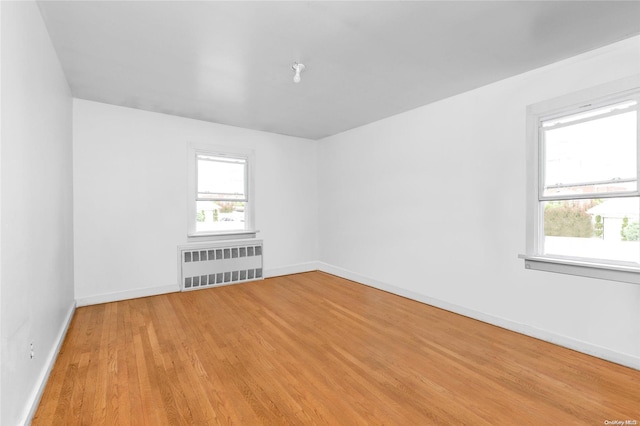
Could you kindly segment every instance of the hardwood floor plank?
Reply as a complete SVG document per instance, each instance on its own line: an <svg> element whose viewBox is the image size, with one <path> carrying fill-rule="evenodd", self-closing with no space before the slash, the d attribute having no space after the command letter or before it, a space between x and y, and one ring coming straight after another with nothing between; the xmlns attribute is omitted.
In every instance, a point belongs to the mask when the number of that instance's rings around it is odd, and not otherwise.
<svg viewBox="0 0 640 426"><path fill-rule="evenodd" d="M604 420L640 420L640 372L320 272L311 272L250 283L77 308L34 420L33 425L285 425L289 424L354 425L387 424L393 425L466 424L472 425L521 424L604 424Z"/></svg>
<svg viewBox="0 0 640 426"><path fill-rule="evenodd" d="M119 317L119 330L122 334L121 345L118 346L118 357L119 361L118 382L123 389L120 394L120 398L123 402L122 419L128 415L127 422L121 423L124 425L129 424L133 426L147 423L144 414L141 391L138 379L138 373L135 354L132 349L134 344L133 333L133 329L127 325L132 323L132 318L131 305L126 303L121 315Z"/></svg>

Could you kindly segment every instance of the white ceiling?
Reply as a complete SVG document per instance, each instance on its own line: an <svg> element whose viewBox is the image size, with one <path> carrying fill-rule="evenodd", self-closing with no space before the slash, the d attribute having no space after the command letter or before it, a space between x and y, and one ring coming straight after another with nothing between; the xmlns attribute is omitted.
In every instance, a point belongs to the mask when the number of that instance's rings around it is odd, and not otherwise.
<svg viewBox="0 0 640 426"><path fill-rule="evenodd" d="M233 2L181 1L43 1L38 3L73 93L74 97L282 134L317 139L353 128L629 37L640 33L640 2L636 1L338 1ZM292 83L294 61L306 64L300 84Z"/></svg>

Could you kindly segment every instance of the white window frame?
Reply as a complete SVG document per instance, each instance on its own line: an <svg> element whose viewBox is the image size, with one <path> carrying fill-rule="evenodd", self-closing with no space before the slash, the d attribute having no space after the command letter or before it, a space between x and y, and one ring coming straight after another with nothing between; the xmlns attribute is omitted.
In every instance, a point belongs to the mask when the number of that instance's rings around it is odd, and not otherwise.
<svg viewBox="0 0 640 426"><path fill-rule="evenodd" d="M204 144L189 143L187 150L187 229L187 236L191 239L200 239L204 237L210 240L247 238L254 238L258 232L255 228L255 213L254 178L255 156L253 150L226 147ZM246 163L246 178L245 187L247 200L245 206L245 229L222 231L196 231L197 194L197 155L245 159Z"/></svg>
<svg viewBox="0 0 640 426"><path fill-rule="evenodd" d="M640 74L532 105L527 107L527 141L526 164L527 175L526 194L526 254L518 256L525 260L525 268L529 269L640 284L640 264L593 259L584 259L542 254L543 222L541 177L542 173L542 149L539 129L541 122L555 117L559 117L613 103L630 96L640 100ZM640 169L640 142L639 142L637 165ZM628 196L640 196L640 185L635 194L624 194ZM640 140L640 120L638 120L638 137ZM640 170L637 171L640 179Z"/></svg>

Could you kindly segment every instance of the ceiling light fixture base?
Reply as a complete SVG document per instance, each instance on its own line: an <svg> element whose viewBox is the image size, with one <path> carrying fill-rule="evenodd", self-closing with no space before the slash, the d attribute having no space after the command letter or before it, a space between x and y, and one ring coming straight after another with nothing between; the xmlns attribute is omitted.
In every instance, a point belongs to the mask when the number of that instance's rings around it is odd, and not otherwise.
<svg viewBox="0 0 640 426"><path fill-rule="evenodd" d="M301 75L300 77L301 72L305 69L305 65L297 62L294 62L293 66L292 64L292 69L295 73L293 80L295 83L299 83L301 79Z"/></svg>

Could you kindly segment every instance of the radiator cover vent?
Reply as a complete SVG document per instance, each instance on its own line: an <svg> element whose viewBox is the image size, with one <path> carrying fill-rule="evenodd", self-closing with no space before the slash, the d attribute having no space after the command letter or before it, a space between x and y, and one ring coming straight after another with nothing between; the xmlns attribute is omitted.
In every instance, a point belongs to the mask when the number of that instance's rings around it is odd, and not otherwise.
<svg viewBox="0 0 640 426"><path fill-rule="evenodd" d="M262 260L263 246L261 240L252 240L248 241L229 241L191 244L178 247L180 284L182 291L187 291L215 286L232 284L263 279L263 264Z"/></svg>

